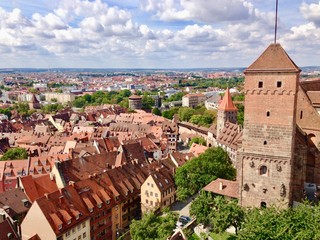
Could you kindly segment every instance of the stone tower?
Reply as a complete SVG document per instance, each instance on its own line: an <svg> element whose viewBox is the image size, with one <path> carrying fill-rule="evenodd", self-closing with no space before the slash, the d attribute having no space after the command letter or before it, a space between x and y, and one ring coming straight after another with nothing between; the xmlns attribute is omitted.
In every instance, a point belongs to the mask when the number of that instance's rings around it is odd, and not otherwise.
<svg viewBox="0 0 320 240"><path fill-rule="evenodd" d="M31 99L29 103L29 107L31 110L35 109L39 109L41 108L41 104L40 103L36 97L35 94L32 94L32 95Z"/></svg>
<svg viewBox="0 0 320 240"><path fill-rule="evenodd" d="M301 71L290 58L280 44L271 44L254 63L245 70L245 84L244 88L245 94L245 102L244 123L242 143L242 147L237 153L238 180L240 184L240 203L242 206L265 207L272 204L286 206L292 203L294 149L296 130L296 117L298 84L300 72Z"/></svg>
<svg viewBox="0 0 320 240"><path fill-rule="evenodd" d="M142 97L137 95L131 95L128 99L129 103L129 107L131 110L140 109L142 108Z"/></svg>
<svg viewBox="0 0 320 240"><path fill-rule="evenodd" d="M230 91L229 93L229 88L227 88L224 96L220 104L219 103L217 118L217 140L219 136L224 127L226 122L237 123L237 112L238 110L234 104L231 98Z"/></svg>

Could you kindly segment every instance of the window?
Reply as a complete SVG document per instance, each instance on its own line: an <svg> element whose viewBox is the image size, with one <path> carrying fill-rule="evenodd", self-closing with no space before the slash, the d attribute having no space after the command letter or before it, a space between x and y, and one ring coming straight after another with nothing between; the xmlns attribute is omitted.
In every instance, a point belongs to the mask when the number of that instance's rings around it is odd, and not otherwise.
<svg viewBox="0 0 320 240"><path fill-rule="evenodd" d="M153 206L153 201L150 201L150 205Z"/></svg>
<svg viewBox="0 0 320 240"><path fill-rule="evenodd" d="M155 193L155 197L158 197L158 193Z"/></svg>
<svg viewBox="0 0 320 240"><path fill-rule="evenodd" d="M150 196L153 196L153 192L150 192Z"/></svg>
<svg viewBox="0 0 320 240"><path fill-rule="evenodd" d="M148 204L148 199L146 199L146 204Z"/></svg>
<svg viewBox="0 0 320 240"><path fill-rule="evenodd" d="M58 225L58 229L61 230L62 229L62 225L60 225L62 224Z"/></svg>
<svg viewBox="0 0 320 240"><path fill-rule="evenodd" d="M270 115L270 111L267 111L267 117L271 116Z"/></svg>
<svg viewBox="0 0 320 240"><path fill-rule="evenodd" d="M267 145L267 141L263 141L265 142L262 144Z"/></svg>
<svg viewBox="0 0 320 240"><path fill-rule="evenodd" d="M86 238L86 232L83 233L83 238Z"/></svg>
<svg viewBox="0 0 320 240"><path fill-rule="evenodd" d="M266 208L267 206L266 202L261 202L260 205L261 208Z"/></svg>
<svg viewBox="0 0 320 240"><path fill-rule="evenodd" d="M155 185L151 184L151 188L152 187Z"/></svg>
<svg viewBox="0 0 320 240"><path fill-rule="evenodd" d="M66 233L66 237L69 237L70 235L70 231L67 231Z"/></svg>
<svg viewBox="0 0 320 240"><path fill-rule="evenodd" d="M83 223L82 224L82 228L85 228L86 224L85 222Z"/></svg>
<svg viewBox="0 0 320 240"><path fill-rule="evenodd" d="M300 114L300 119L304 118L303 117L303 111L301 111Z"/></svg>
<svg viewBox="0 0 320 240"><path fill-rule="evenodd" d="M277 86L278 88L282 87L282 82L281 81L277 81Z"/></svg>
<svg viewBox="0 0 320 240"><path fill-rule="evenodd" d="M78 240L82 239L81 238L81 234L79 237L78 235Z"/></svg>
<svg viewBox="0 0 320 240"><path fill-rule="evenodd" d="M263 165L263 166L260 167L260 175L266 175L267 173L267 167Z"/></svg>
<svg viewBox="0 0 320 240"><path fill-rule="evenodd" d="M258 88L263 88L263 82L261 81L259 81L258 86Z"/></svg>

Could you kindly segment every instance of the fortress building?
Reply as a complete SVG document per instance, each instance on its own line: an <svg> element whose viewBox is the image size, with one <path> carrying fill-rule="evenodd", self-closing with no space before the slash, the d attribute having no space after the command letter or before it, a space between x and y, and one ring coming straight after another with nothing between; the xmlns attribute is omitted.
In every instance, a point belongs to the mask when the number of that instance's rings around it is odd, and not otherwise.
<svg viewBox="0 0 320 240"><path fill-rule="evenodd" d="M320 97L320 84L311 86L308 82L303 84L299 82L300 70L287 54L280 44L271 44L254 63L245 70L245 84L244 88L245 96L244 129L243 127L242 145L237 154L237 180L239 184L239 198L241 206L266 207L273 204L287 206L300 201L307 195L314 196L320 183L320 156L319 152L320 128L320 115L313 106L307 88L311 88L312 92L317 91Z"/></svg>

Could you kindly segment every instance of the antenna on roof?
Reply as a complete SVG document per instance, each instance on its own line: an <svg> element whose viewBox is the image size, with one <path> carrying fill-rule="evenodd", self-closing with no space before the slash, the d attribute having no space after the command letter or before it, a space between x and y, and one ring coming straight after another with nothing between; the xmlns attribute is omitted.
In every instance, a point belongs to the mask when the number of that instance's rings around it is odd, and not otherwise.
<svg viewBox="0 0 320 240"><path fill-rule="evenodd" d="M274 44L276 44L277 38L277 32L278 18L278 0L276 0L276 9L275 24L275 33L274 40Z"/></svg>

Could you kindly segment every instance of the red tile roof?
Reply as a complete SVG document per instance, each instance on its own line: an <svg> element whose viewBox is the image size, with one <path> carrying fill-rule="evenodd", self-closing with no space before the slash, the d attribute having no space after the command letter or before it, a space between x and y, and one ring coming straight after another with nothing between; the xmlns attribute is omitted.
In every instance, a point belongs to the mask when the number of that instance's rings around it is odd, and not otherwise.
<svg viewBox="0 0 320 240"><path fill-rule="evenodd" d="M271 44L261 55L260 57L245 70L245 73L254 72L268 72L272 71L279 72L299 72L301 71L299 67L294 63L285 51L280 44Z"/></svg>
<svg viewBox="0 0 320 240"><path fill-rule="evenodd" d="M229 88L227 88L224 96L220 104L219 105L218 110L229 111L236 111L238 110L236 106L234 104L231 97L230 93Z"/></svg>
<svg viewBox="0 0 320 240"><path fill-rule="evenodd" d="M224 179L218 178L217 179L213 181L203 188L203 190L217 194L234 198L239 198L239 183L236 181L232 181Z"/></svg>

